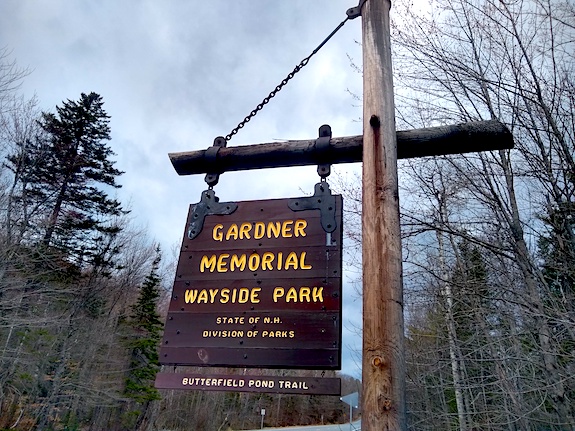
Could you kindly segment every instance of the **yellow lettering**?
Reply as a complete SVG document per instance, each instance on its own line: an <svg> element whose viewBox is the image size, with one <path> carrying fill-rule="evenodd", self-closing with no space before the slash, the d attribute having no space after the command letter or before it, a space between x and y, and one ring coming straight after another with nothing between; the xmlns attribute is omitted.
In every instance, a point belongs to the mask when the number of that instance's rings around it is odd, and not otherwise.
<svg viewBox="0 0 575 431"><path fill-rule="evenodd" d="M262 270L267 270L265 269L273 270L272 263L274 259L274 254L271 252L265 252L262 256L262 260L261 264Z"/></svg>
<svg viewBox="0 0 575 431"><path fill-rule="evenodd" d="M249 232L251 231L252 227L251 223L243 223L240 225L239 234L239 238L242 239L249 239L251 238Z"/></svg>
<svg viewBox="0 0 575 431"><path fill-rule="evenodd" d="M282 223L282 237L287 238L288 238L292 237L292 233L291 229L292 229L293 220L287 220Z"/></svg>
<svg viewBox="0 0 575 431"><path fill-rule="evenodd" d="M301 252L300 259L300 269L306 269L304 270L311 269L312 269L312 266L305 263L306 252Z"/></svg>
<svg viewBox="0 0 575 431"><path fill-rule="evenodd" d="M266 222L244 222L240 224L233 223L226 229L223 224L217 223L212 230L212 237L214 241L222 241L250 239L262 239L265 235L269 239L283 237L283 238L300 237L305 237L306 233L307 221L303 219L295 220L272 221Z"/></svg>
<svg viewBox="0 0 575 431"><path fill-rule="evenodd" d="M281 223L279 222L269 222L267 228L267 237L270 238L275 237L273 238L278 238L280 235Z"/></svg>
<svg viewBox="0 0 575 431"><path fill-rule="evenodd" d="M223 272L227 272L228 270L227 265L227 261L224 259L227 259L231 256L225 252L218 257L217 264L217 272L221 273Z"/></svg>
<svg viewBox="0 0 575 431"><path fill-rule="evenodd" d="M223 226L222 224L218 224L214 226L212 233L213 240L222 242L221 241L223 240L223 236L222 232Z"/></svg>
<svg viewBox="0 0 575 431"><path fill-rule="evenodd" d="M188 303L194 303L196 299L197 295L197 290L195 289L191 290L186 290L185 295L185 302Z"/></svg>
<svg viewBox="0 0 575 431"><path fill-rule="evenodd" d="M210 303L214 304L214 300L219 290L220 289L211 289L209 290L210 298Z"/></svg>
<svg viewBox="0 0 575 431"><path fill-rule="evenodd" d="M243 316L230 316L232 317L224 316L220 316L216 318L216 324L220 325L223 324L238 324L243 325L245 322L245 317Z"/></svg>
<svg viewBox="0 0 575 431"><path fill-rule="evenodd" d="M201 260L200 265L200 272L204 272L206 268L211 272L215 272L214 271L216 267L216 256L214 255L208 258L208 256L204 255Z"/></svg>
<svg viewBox="0 0 575 431"><path fill-rule="evenodd" d="M292 299L294 302L298 302L297 290L293 287L291 287L288 291L286 295L286 302L290 302Z"/></svg>
<svg viewBox="0 0 575 431"><path fill-rule="evenodd" d="M275 287L273 293L273 298L274 302L278 302L278 299L282 298L284 296L285 292L285 290L281 287Z"/></svg>
<svg viewBox="0 0 575 431"><path fill-rule="evenodd" d="M313 287L312 294L313 303L314 302L324 302L323 299L323 287Z"/></svg>
<svg viewBox="0 0 575 431"><path fill-rule="evenodd" d="M280 330L272 331L264 330L266 331L262 331L261 337L264 338L294 338L295 334L295 331L288 331L286 330L282 331Z"/></svg>
<svg viewBox="0 0 575 431"><path fill-rule="evenodd" d="M238 255L236 254L223 253L219 255L203 255L200 261L199 269L202 273L207 271L212 272L225 273L229 271L242 271L246 270L246 266L251 271L257 271L258 269L271 271L274 270L308 270L312 269L312 265L306 262L307 254L305 251L300 253L293 252L289 252L285 258L283 252L277 252L277 254L267 251L260 256L256 251L249 255L243 254Z"/></svg>
<svg viewBox="0 0 575 431"><path fill-rule="evenodd" d="M274 287L273 296L273 301L277 303L279 300L283 299L286 303L291 302L299 303L308 302L306 303L315 302L324 302L323 293L323 287L314 287L312 288L304 286L298 288L293 286L286 290L282 287ZM263 323L281 323L281 319L278 317L274 317L272 322L271 318L264 317Z"/></svg>
<svg viewBox="0 0 575 431"><path fill-rule="evenodd" d="M288 270L291 265L296 271L298 268L298 263L297 254L294 252L290 252L286 259L285 264L285 270Z"/></svg>
<svg viewBox="0 0 575 431"><path fill-rule="evenodd" d="M238 227L236 224L232 224L228 229L225 237L226 241L233 237L234 241L238 239Z"/></svg>
<svg viewBox="0 0 575 431"><path fill-rule="evenodd" d="M245 268L246 264L246 256L247 255L243 254L239 256L235 254L231 256L230 269L230 271L235 271L236 266L242 272Z"/></svg>
<svg viewBox="0 0 575 431"><path fill-rule="evenodd" d="M249 298L249 289L245 288L240 288L239 291L238 303L244 303L248 302Z"/></svg>
<svg viewBox="0 0 575 431"><path fill-rule="evenodd" d="M254 228L254 238L257 239L262 239L265 234L265 224L262 222L256 222Z"/></svg>
<svg viewBox="0 0 575 431"><path fill-rule="evenodd" d="M259 293L261 290L261 288L254 288L251 290L250 297L250 302L253 303L259 303L260 301L258 295L259 297Z"/></svg>
<svg viewBox="0 0 575 431"><path fill-rule="evenodd" d="M230 289L226 288L223 288L220 293L221 297L220 301L221 303L225 303L229 302L229 299Z"/></svg>
<svg viewBox="0 0 575 431"><path fill-rule="evenodd" d="M260 262L260 256L256 253L254 253L249 256L248 263L248 267L251 271L255 271L259 268Z"/></svg>
<svg viewBox="0 0 575 431"><path fill-rule="evenodd" d="M208 303L208 293L206 289L202 289L199 293L197 301L198 304L203 302L204 303Z"/></svg>
<svg viewBox="0 0 575 431"><path fill-rule="evenodd" d="M305 229L307 226L307 221L302 219L299 219L295 221L294 230L294 235L297 237L301 236L304 237L306 236Z"/></svg>

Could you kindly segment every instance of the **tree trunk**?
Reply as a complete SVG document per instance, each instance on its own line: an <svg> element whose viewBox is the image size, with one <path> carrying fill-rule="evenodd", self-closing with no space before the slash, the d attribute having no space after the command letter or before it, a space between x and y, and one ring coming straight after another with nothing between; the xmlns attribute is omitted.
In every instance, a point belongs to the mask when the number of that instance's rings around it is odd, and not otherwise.
<svg viewBox="0 0 575 431"><path fill-rule="evenodd" d="M459 431L469 431L468 419L468 414L464 397L464 385L465 377L462 371L462 359L458 344L453 308L453 297L451 285L448 279L447 270L444 257L445 249L442 232L437 232L438 245L439 251L439 262L441 274L441 294L444 300L445 308L444 318L446 322L448 337L449 353L451 364L451 369L459 423ZM440 202L440 211L444 213L444 204Z"/></svg>

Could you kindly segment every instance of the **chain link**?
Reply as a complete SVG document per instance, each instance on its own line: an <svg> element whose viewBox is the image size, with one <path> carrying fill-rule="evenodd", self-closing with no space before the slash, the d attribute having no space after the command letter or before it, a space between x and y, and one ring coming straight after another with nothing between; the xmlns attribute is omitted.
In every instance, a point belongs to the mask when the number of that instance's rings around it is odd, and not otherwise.
<svg viewBox="0 0 575 431"><path fill-rule="evenodd" d="M349 19L353 19L348 16L345 20L340 23L320 45L307 57L302 60L281 82L271 91L267 97L266 97L227 135L225 136L225 140L228 141L241 129L274 97L300 70L308 64L310 59L330 40Z"/></svg>

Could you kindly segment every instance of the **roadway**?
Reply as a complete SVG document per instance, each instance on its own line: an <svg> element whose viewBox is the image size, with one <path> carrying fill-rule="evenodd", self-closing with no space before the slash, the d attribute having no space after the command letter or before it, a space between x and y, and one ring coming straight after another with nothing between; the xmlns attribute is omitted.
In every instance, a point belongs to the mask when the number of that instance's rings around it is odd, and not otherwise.
<svg viewBox="0 0 575 431"><path fill-rule="evenodd" d="M350 423L345 424L325 425L297 426L293 427L272 428L264 427L263 430L266 431L350 431ZM352 423L351 431L361 431L361 419ZM258 429L256 430L250 430L253 431L262 431Z"/></svg>

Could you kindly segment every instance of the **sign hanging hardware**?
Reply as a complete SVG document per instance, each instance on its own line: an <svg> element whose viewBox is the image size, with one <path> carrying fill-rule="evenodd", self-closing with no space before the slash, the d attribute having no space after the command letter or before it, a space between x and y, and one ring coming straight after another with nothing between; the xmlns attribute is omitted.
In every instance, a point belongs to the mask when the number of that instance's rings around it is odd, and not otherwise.
<svg viewBox="0 0 575 431"><path fill-rule="evenodd" d="M326 233L331 233L335 231L337 227L336 218L336 196L331 194L331 191L328 183L323 181L315 185L315 192L313 196L309 197L290 199L287 206L293 211L299 211L315 209L320 210L321 215L320 219L322 227Z"/></svg>
<svg viewBox="0 0 575 431"><path fill-rule="evenodd" d="M228 141L254 117L294 76L296 74L309 63L310 59L337 33L345 24L349 20L360 16L361 7L366 0L360 0L360 4L358 7L349 9L346 13L347 17L317 46L310 55L304 58L269 94L227 135L225 136L225 140ZM359 13L354 16L350 15L351 9L358 9Z"/></svg>
<svg viewBox="0 0 575 431"><path fill-rule="evenodd" d="M367 0L360 0L360 6L350 9L346 12L347 16L320 44L313 50L311 54L306 57L272 90L243 120L224 137L217 137L214 141L214 145L206 150L205 157L207 163L215 162L219 148L226 147L227 142L254 117L257 115L257 114L299 71L308 64L310 60L338 31L343 27L348 20L353 19L360 15L362 5ZM205 180L209 187L212 188L218 183L220 173L210 173L206 175ZM349 13L353 9L359 9L359 14ZM318 170L319 175L323 178L329 175L329 165L328 172L324 177Z"/></svg>
<svg viewBox="0 0 575 431"><path fill-rule="evenodd" d="M213 146L208 148L205 153L205 159L208 166L216 166L216 161L219 150L226 147L227 143L226 139L220 136L215 138L214 141ZM220 174L219 172L215 173L207 173L205 177L205 181L211 190L218 182Z"/></svg>
<svg viewBox="0 0 575 431"><path fill-rule="evenodd" d="M358 6L350 8L346 11L346 13L349 19L354 19L360 16L361 16L361 11L363 7L367 0L360 0Z"/></svg>
<svg viewBox="0 0 575 431"><path fill-rule="evenodd" d="M326 159L330 149L330 143L332 135L331 127L328 125L322 125L319 129L319 138L315 141L314 146L320 160L322 161ZM321 178L324 182L331 172L331 164L327 163L319 163L317 170L318 174Z"/></svg>
<svg viewBox="0 0 575 431"><path fill-rule="evenodd" d="M205 217L209 215L229 215L236 211L238 206L237 203L231 202L220 203L213 190L209 189L202 192L200 203L193 205L191 221L188 228L187 235L189 239L193 239L199 235L203 228Z"/></svg>

